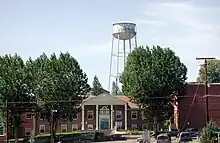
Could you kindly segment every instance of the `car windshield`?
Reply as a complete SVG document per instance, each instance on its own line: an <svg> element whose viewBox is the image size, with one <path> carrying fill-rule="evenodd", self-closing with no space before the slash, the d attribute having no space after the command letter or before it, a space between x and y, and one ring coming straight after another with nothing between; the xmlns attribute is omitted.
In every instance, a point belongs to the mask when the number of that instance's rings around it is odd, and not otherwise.
<svg viewBox="0 0 220 143"><path fill-rule="evenodd" d="M169 138L166 136L160 136L159 135L158 140L162 140L167 139Z"/></svg>
<svg viewBox="0 0 220 143"><path fill-rule="evenodd" d="M182 133L181 135L181 139L182 138L190 137L190 133Z"/></svg>

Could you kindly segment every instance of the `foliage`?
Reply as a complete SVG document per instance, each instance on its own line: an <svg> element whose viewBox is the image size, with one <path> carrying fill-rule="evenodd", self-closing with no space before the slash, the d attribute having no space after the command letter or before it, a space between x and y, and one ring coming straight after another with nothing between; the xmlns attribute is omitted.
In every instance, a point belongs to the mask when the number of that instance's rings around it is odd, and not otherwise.
<svg viewBox="0 0 220 143"><path fill-rule="evenodd" d="M71 121L77 114L80 110L80 104L85 97L82 95L86 95L90 91L90 87L87 83L88 79L86 75L80 67L79 63L68 53L60 53L59 57L53 54L49 57L45 54L43 54L35 60L29 59L27 62L27 66L29 70L32 74L32 77L34 81L35 93L39 107L40 111L41 118L48 119L46 120L51 121L52 114L54 115L54 120L61 119L65 118ZM56 110L58 112L52 113L52 110Z"/></svg>
<svg viewBox="0 0 220 143"><path fill-rule="evenodd" d="M102 92L103 94L103 89L101 83L99 81L98 77L95 75L94 79L92 83L93 86L91 90L91 94L96 96L101 94Z"/></svg>
<svg viewBox="0 0 220 143"><path fill-rule="evenodd" d="M211 121L207 123L205 127L204 127L200 137L200 142L203 143L214 143L215 138L212 133L213 130L216 129L216 128L213 122Z"/></svg>
<svg viewBox="0 0 220 143"><path fill-rule="evenodd" d="M173 114L172 105L173 101L173 97L179 95L183 92L186 85L186 80L187 68L180 60L171 49L167 48L162 48L159 46L153 46L153 48L145 47L142 46L137 48L128 56L126 65L123 73L121 79L123 93L130 96L131 99L137 103L142 105L143 108L147 108L148 115L152 117L156 117L160 119L167 119Z"/></svg>
<svg viewBox="0 0 220 143"><path fill-rule="evenodd" d="M123 94L120 90L119 86L113 81L112 84L112 89L111 94L114 95L122 95Z"/></svg>
<svg viewBox="0 0 220 143"><path fill-rule="evenodd" d="M22 122L20 118L20 115L25 112L24 109L28 109L26 108L31 106L29 104L19 103L13 103L13 104L10 102L29 102L34 100L34 96L31 94L33 89L32 88L31 83L33 82L29 79L30 75L29 72L28 72L24 62L21 57L20 58L17 54L13 56L9 55L1 56L0 59L0 64L1 68L0 73L0 101L2 102L3 108L4 109L2 114L4 115L4 114L6 110L6 99L8 102L9 122L10 131L11 130L13 130L16 141L17 143L17 133L20 126Z"/></svg>
<svg viewBox="0 0 220 143"><path fill-rule="evenodd" d="M207 63L207 74L208 82L211 83L219 83L220 81L220 60L208 60ZM202 66L199 71L199 76L197 77L197 81L199 82L203 82L204 80L204 66Z"/></svg>

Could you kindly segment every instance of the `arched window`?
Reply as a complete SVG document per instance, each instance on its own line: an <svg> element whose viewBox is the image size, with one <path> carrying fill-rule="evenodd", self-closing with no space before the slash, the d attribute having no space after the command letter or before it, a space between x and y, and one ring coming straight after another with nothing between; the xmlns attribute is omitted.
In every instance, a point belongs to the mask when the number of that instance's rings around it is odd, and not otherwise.
<svg viewBox="0 0 220 143"><path fill-rule="evenodd" d="M100 115L110 115L110 112L108 106L103 106L100 110Z"/></svg>

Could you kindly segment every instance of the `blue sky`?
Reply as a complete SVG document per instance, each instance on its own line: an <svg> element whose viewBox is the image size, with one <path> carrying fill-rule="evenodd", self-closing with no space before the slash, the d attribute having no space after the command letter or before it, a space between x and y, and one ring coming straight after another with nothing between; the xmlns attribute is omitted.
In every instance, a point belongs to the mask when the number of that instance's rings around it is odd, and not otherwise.
<svg viewBox="0 0 220 143"><path fill-rule="evenodd" d="M94 75L98 76L100 81L104 88L108 88L108 80L112 30L112 23L122 20L131 20L137 24L137 33L138 45L160 45L164 47L170 47L178 55L188 68L188 81L194 81L198 73L199 65L202 63L197 61L194 58L206 56L219 58L220 52L219 42L220 40L220 0L189 0L185 1L181 0L139 0L135 1L121 0L113 0L109 1L97 0L16 0L0 0L0 55L17 53L26 59L30 56L35 58L44 52L48 54L55 52L57 53L67 51L78 60L82 68L87 74L89 78L89 83L91 83Z"/></svg>

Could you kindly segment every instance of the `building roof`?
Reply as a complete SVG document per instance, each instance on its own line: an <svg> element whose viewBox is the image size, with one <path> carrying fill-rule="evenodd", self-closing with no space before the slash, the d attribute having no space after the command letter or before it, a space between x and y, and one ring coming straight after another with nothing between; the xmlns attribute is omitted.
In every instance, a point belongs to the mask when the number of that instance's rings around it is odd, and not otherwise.
<svg viewBox="0 0 220 143"><path fill-rule="evenodd" d="M128 96L112 96L115 97L111 99L113 99L116 98L122 101L127 103L128 105L128 107L133 108L139 108L139 106L133 102L131 100ZM91 101L100 96L107 95L111 95L109 94L103 93L105 94L102 94L97 96L91 95L87 97L89 98L87 98L83 101L84 103L87 102Z"/></svg>
<svg viewBox="0 0 220 143"><path fill-rule="evenodd" d="M128 106L131 108L139 108L139 106L133 102L131 100L128 96L115 96L122 100L128 103Z"/></svg>

